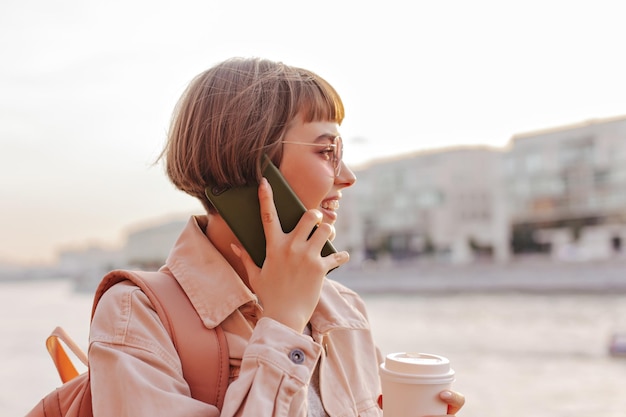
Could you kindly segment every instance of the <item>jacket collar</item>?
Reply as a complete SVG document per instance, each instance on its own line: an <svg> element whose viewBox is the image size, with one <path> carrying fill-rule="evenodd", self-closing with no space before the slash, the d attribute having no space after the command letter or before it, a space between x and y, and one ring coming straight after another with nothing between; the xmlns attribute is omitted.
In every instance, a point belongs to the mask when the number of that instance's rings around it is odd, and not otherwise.
<svg viewBox="0 0 626 417"><path fill-rule="evenodd" d="M256 297L243 282L235 271L205 235L208 220L207 216L192 216L177 240L166 261L164 269L169 269L186 293L207 328L213 328L217 326L233 312L246 303L256 301Z"/></svg>
<svg viewBox="0 0 626 417"><path fill-rule="evenodd" d="M192 216L181 233L169 255L162 270L169 270L184 290L207 328L214 328L235 311L245 304L258 301L256 297L244 283L235 271L205 235L208 220L207 216ZM311 319L311 323L321 334L337 328L355 328L362 329L369 328L366 318L349 300L357 298L355 293L332 280L324 279L320 301Z"/></svg>
<svg viewBox="0 0 626 417"><path fill-rule="evenodd" d="M310 321L312 326L318 331L323 334L338 329L370 329L369 323L363 312L359 311L358 304L362 304L362 302L356 293L339 283L326 277L323 284L320 300Z"/></svg>

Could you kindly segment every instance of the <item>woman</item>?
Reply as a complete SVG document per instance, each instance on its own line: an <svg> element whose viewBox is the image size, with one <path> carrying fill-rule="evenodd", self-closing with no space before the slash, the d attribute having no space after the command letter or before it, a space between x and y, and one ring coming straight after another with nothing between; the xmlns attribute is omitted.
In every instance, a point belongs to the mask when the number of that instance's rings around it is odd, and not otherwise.
<svg viewBox="0 0 626 417"><path fill-rule="evenodd" d="M324 277L326 272L349 261L346 251L323 257L319 254L326 240L334 238L334 227L342 191L355 183L354 173L342 163L342 143L338 130L345 114L340 97L326 81L309 71L262 59L228 59L196 77L182 97L175 112L164 154L168 176L177 187L202 201L207 215L191 217L162 269L177 278L207 327L222 326L229 345L231 379L222 410L192 399L175 348L145 295L136 287L122 282L103 295L94 317L90 337L90 364L94 416L337 416L380 416L378 365L382 359L373 342L363 302L354 292ZM233 187L256 183L267 245L265 262L258 268L204 194L206 184ZM283 233L276 215L271 188L261 175L260 160L267 153L308 210L291 233ZM450 415L464 404L461 394L447 392Z"/></svg>

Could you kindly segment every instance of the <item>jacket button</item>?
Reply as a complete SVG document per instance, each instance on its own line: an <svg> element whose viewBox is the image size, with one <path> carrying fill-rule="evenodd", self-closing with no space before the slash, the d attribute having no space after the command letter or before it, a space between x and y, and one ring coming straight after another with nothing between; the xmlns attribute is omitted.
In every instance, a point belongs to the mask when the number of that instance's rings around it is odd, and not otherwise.
<svg viewBox="0 0 626 417"><path fill-rule="evenodd" d="M303 351L299 349L294 349L289 353L289 357L292 362L296 364L301 364L303 363L305 359L305 355Z"/></svg>

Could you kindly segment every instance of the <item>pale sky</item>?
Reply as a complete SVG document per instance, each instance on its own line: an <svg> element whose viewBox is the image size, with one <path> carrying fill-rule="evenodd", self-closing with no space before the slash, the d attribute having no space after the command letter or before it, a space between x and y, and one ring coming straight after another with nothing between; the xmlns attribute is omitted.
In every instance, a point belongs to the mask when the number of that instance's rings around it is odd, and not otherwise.
<svg viewBox="0 0 626 417"><path fill-rule="evenodd" d="M61 0L2 0L0 10L0 263L54 262L58 249L93 244L114 247L121 244L128 229L183 213L202 212L198 202L170 186L160 165L152 165L164 142L173 106L192 76L231 56L260 56L311 69L327 79L341 93L348 114L342 127L347 162L354 165L377 157L411 151L459 145L480 144L504 147L513 134L583 121L626 114L626 30L624 1L531 0L333 1L116 0L112 1Z"/></svg>

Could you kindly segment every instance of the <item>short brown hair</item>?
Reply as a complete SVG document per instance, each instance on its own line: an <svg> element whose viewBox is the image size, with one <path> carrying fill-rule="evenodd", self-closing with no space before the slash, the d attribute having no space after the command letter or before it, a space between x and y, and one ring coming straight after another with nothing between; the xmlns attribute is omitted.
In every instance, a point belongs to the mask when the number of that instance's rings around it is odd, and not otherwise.
<svg viewBox="0 0 626 417"><path fill-rule="evenodd" d="M344 108L340 96L329 83L311 71L264 59L253 58L249 59L233 58L220 63L195 77L180 99L174 112L166 145L161 156L165 161L167 175L177 188L199 199L208 211L215 211L203 192L208 183L221 187L248 185L259 181L261 176L260 163L262 154L266 153L278 165L282 156L282 147L280 141L291 122L300 115L305 122L320 121L331 121L341 124L344 117Z"/></svg>

